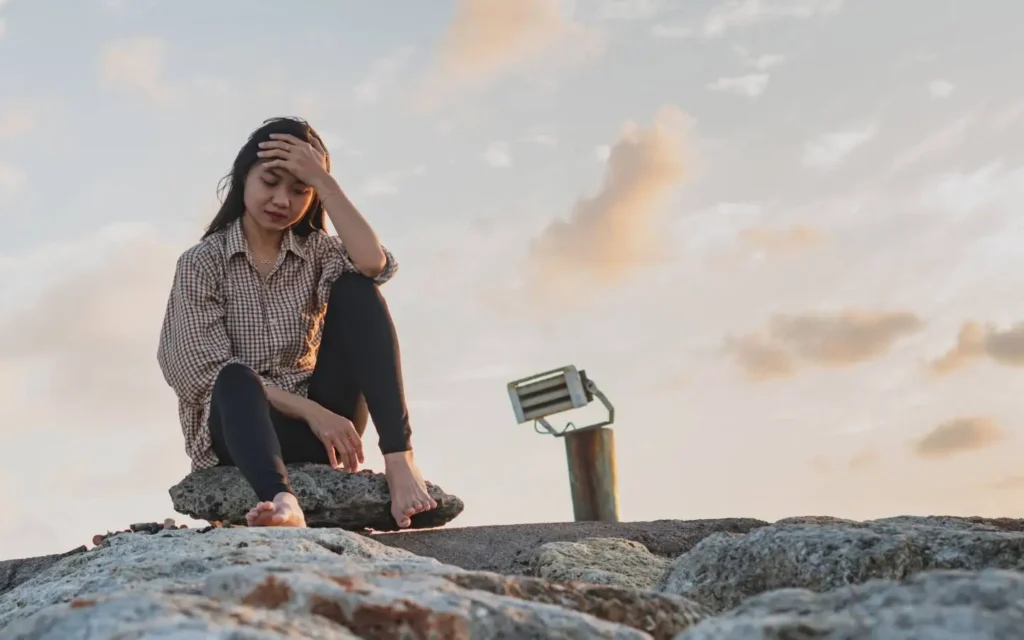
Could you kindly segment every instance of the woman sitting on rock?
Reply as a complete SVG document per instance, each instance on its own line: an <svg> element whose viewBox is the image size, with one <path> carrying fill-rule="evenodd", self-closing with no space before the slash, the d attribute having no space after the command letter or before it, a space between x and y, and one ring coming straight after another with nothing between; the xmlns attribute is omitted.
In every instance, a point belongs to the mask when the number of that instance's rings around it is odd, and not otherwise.
<svg viewBox="0 0 1024 640"><path fill-rule="evenodd" d="M290 485L285 464L307 462L327 464L354 472L364 460L361 439L370 414L378 432L396 523L408 528L412 515L435 508L414 460L395 327L378 286L391 278L398 265L330 173L330 158L319 135L301 119L280 118L266 121L241 148L223 184L228 188L221 207L200 242L184 252L178 260L159 342L158 361L166 381L176 391L187 452L195 470L222 465L236 465L254 489L259 501L246 516L251 526L305 526L305 518ZM324 226L325 211L338 234L327 235Z"/></svg>

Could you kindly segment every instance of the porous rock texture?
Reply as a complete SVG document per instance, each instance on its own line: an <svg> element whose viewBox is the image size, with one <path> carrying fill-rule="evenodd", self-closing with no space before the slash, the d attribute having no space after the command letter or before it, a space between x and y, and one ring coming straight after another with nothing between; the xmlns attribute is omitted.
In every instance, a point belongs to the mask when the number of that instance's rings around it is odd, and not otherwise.
<svg viewBox="0 0 1024 640"><path fill-rule="evenodd" d="M1002 640L1024 638L1024 574L1011 571L988 570L980 572L960 571L930 571L919 573L902 581L876 580L823 593L799 589L778 590L753 597L720 616L709 618L678 635L676 640Z"/></svg>
<svg viewBox="0 0 1024 640"><path fill-rule="evenodd" d="M703 608L682 597L603 585L566 585L533 578L468 571L374 542L370 537L338 529L272 529L239 527L202 530L177 529L154 534L124 534L107 538L95 549L65 557L0 596L0 637L24 640L127 637L196 638L352 638L567 638L668 639L704 617Z"/></svg>
<svg viewBox="0 0 1024 640"><path fill-rule="evenodd" d="M395 531L399 528L390 512L391 500L385 475L367 470L351 473L325 465L305 463L288 466L289 478L310 527L332 527L350 530L371 529L381 531ZM200 520L240 525L245 524L245 514L258 502L255 492L236 467L226 466L194 471L169 490L173 508L178 512ZM463 501L427 481L428 494L439 504L436 509L413 516L411 529L443 526L463 512Z"/></svg>
<svg viewBox="0 0 1024 640"><path fill-rule="evenodd" d="M578 581L596 584L614 585L645 590L653 588L669 568L670 560L653 554L643 545L635 541L618 538L588 538L573 542L552 542L544 544L535 550L531 558L530 574L555 581L564 582Z"/></svg>
<svg viewBox="0 0 1024 640"><path fill-rule="evenodd" d="M446 528L442 529L373 534L376 541L466 569L488 571L511 575L531 575L531 560L537 548L549 542L569 542L597 538L618 538L640 543L656 556L674 559L709 535L720 532L744 533L769 524L765 521L749 518L724 518L695 520L664 520L633 522L576 522L540 523Z"/></svg>
<svg viewBox="0 0 1024 640"><path fill-rule="evenodd" d="M1024 537L1019 521L904 516L856 523L823 520L820 524L775 524L744 534L712 534L674 561L670 570L656 588L660 591L688 597L717 612L735 607L747 598L778 589L797 588L820 592L879 579L900 580L926 570L957 569L977 571L985 569L1024 569Z"/></svg>

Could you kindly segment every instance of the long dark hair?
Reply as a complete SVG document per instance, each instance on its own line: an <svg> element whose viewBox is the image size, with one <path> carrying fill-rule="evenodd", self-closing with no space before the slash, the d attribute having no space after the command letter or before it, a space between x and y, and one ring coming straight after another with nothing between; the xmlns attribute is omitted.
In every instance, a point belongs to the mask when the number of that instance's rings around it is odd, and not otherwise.
<svg viewBox="0 0 1024 640"><path fill-rule="evenodd" d="M315 139L325 151L327 169L330 170L330 156L323 141L315 130L304 119L292 117L279 117L266 120L259 128L252 132L236 156L230 172L220 180L217 192L222 204L204 234L203 238L226 228L229 224L243 216L245 210L244 197L244 185L249 172L259 159L257 155L259 143L270 140L270 134L289 134L310 143ZM318 194L314 194L314 198L306 212L291 229L294 233L304 236L314 231L324 231L324 210L322 202Z"/></svg>

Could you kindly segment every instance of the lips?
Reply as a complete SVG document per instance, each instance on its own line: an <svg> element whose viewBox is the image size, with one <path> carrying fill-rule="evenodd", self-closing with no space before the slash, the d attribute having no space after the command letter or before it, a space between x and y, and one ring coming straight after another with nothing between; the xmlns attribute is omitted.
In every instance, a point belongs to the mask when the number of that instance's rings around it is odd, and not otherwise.
<svg viewBox="0 0 1024 640"><path fill-rule="evenodd" d="M273 221L278 222L285 221L288 217L284 214L267 211L269 212L265 212L268 217Z"/></svg>

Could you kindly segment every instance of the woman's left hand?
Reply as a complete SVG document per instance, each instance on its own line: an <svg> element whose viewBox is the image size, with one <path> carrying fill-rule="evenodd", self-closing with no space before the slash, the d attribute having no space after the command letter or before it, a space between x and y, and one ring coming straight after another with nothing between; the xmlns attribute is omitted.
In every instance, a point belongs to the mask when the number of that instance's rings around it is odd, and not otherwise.
<svg viewBox="0 0 1024 640"><path fill-rule="evenodd" d="M310 186L316 187L324 178L330 176L325 165L325 153L322 147L314 139L312 144L288 134L276 134L270 134L271 140L259 143L260 150L257 154L261 159L268 160L264 166L271 168L279 168L287 170L299 180Z"/></svg>

